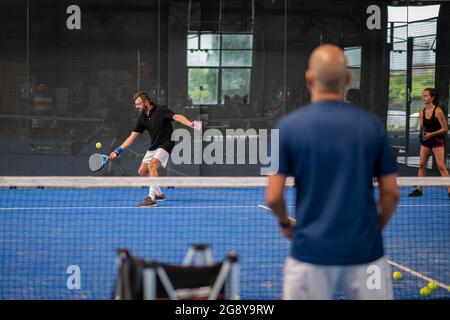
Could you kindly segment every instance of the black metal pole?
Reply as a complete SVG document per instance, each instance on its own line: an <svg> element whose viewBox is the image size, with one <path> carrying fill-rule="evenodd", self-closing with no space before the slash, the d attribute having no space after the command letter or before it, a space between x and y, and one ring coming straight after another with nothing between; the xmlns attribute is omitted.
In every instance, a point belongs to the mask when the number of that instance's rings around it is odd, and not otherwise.
<svg viewBox="0 0 450 320"><path fill-rule="evenodd" d="M405 136L405 168L409 167L408 166L409 147L410 143L410 124L411 104L412 82L412 71L413 57L413 53L414 37L407 37L407 56L406 79L406 113Z"/></svg>

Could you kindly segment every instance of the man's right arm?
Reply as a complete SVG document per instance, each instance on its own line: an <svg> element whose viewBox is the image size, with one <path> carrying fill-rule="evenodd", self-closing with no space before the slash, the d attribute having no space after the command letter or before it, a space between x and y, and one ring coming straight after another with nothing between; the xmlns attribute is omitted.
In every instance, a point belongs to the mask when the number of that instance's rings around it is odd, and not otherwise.
<svg viewBox="0 0 450 320"><path fill-rule="evenodd" d="M382 231L384 230L395 211L400 198L400 193L397 184L397 174L398 170L397 166L397 162L389 143L387 133L382 123L378 121L379 127L377 131L380 136L379 137L378 153L375 168L374 176L378 178L380 193L380 198L377 205L379 215L380 227Z"/></svg>
<svg viewBox="0 0 450 320"><path fill-rule="evenodd" d="M111 160L119 156L117 154L121 152L133 144L136 140L140 134L140 133L133 131L131 133L125 141L114 151L109 155L109 157Z"/></svg>
<svg viewBox="0 0 450 320"><path fill-rule="evenodd" d="M400 199L400 193L397 184L397 174L388 174L390 175L385 175L378 178L380 193L380 198L377 205L379 216L381 230L384 230L395 211L398 203Z"/></svg>

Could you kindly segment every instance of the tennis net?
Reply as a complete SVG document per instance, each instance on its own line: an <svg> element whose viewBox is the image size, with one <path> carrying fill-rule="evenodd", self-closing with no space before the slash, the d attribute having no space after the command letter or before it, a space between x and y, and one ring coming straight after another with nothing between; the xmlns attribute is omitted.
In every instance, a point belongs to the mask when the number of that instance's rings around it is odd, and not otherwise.
<svg viewBox="0 0 450 320"><path fill-rule="evenodd" d="M280 299L282 290L282 268L285 258L289 253L289 241L282 238L278 226L264 202L264 190L267 180L263 177L162 177L154 180L163 190L168 199L154 208L138 208L137 203L147 195L149 178L135 177L0 177L0 299L110 299L117 274L116 248L128 248L135 256L148 258L168 263L180 264L190 246L195 243L211 244L214 260L222 260L230 250L239 253L240 277L240 295L242 299ZM401 272L403 278L393 281L395 299L436 298L450 298L450 202L447 193L448 178L398 178L402 197L396 214L385 232L385 249L393 271ZM295 193L292 180L288 180L286 195L290 213L294 213ZM419 198L408 198L408 194L416 184L424 186L424 196ZM431 282L437 287L426 296L420 295L420 290ZM375 198L378 193L375 187Z"/></svg>

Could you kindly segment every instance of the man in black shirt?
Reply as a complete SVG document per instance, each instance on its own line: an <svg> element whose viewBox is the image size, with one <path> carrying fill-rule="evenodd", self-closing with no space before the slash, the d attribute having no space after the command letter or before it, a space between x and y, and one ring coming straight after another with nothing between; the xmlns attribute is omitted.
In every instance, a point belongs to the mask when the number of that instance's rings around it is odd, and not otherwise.
<svg viewBox="0 0 450 320"><path fill-rule="evenodd" d="M166 166L175 143L170 139L173 131L172 121L176 121L195 129L200 129L202 125L198 122L192 122L182 115L176 114L168 108L154 104L151 100L146 92L139 92L134 95L133 99L136 109L142 113L138 120L134 129L126 140L110 154L109 158L112 160L118 157L121 152L135 142L138 136L146 130L150 133L151 143L149 148L143 159L138 171L140 176L158 177L158 171L159 165ZM139 206L156 206L158 201L164 201L166 198L157 185L151 185L149 189L149 193L147 197L139 203Z"/></svg>

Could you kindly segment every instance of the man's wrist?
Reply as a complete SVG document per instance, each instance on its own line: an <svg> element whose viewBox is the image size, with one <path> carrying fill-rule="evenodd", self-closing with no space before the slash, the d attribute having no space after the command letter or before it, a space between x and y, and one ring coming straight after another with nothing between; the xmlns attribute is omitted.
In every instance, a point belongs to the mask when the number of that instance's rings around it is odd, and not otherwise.
<svg viewBox="0 0 450 320"><path fill-rule="evenodd" d="M291 225L291 223L289 219L281 219L280 221L279 219L279 224L281 228L286 229L284 228L289 228Z"/></svg>
<svg viewBox="0 0 450 320"><path fill-rule="evenodd" d="M116 153L117 156L121 155L119 154L122 153L124 149L120 146L118 147L113 151Z"/></svg>

